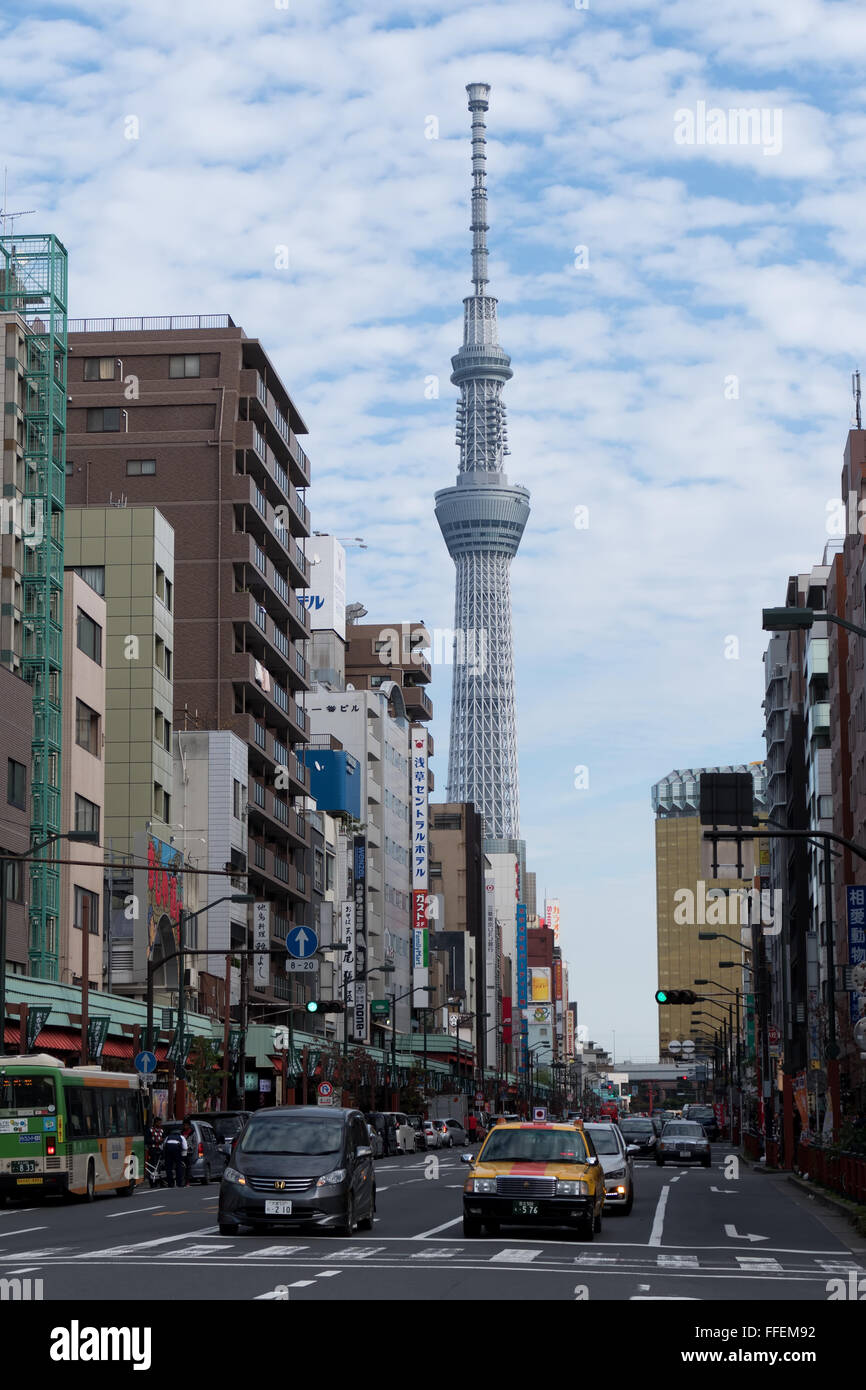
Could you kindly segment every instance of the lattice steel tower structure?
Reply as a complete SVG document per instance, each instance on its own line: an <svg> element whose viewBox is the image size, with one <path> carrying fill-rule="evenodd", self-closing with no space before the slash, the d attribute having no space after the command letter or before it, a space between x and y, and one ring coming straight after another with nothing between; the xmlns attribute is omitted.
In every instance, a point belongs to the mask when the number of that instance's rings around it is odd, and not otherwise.
<svg viewBox="0 0 866 1390"><path fill-rule="evenodd" d="M456 486L435 493L435 515L456 568L455 633L448 780L448 800L473 802L483 817L487 839L519 839L519 789L510 584L509 570L529 515L529 492L523 487L509 484L502 467L508 450L503 386L511 377L510 359L497 342L497 300L487 293L486 113L490 86L477 82L467 86L472 123L472 194L471 209L473 294L464 300L464 336L462 348L452 359L452 382L461 389L457 410L457 444L461 453Z"/></svg>

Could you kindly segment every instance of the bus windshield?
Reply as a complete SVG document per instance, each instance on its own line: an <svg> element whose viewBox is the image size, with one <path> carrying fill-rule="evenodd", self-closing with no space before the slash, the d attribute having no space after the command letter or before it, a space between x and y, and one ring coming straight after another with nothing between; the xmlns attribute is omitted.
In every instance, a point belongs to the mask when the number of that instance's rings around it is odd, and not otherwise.
<svg viewBox="0 0 866 1390"><path fill-rule="evenodd" d="M53 1110L55 1105L55 1093L54 1078L42 1075L10 1074L3 1075L0 1070L0 1115L12 1112Z"/></svg>

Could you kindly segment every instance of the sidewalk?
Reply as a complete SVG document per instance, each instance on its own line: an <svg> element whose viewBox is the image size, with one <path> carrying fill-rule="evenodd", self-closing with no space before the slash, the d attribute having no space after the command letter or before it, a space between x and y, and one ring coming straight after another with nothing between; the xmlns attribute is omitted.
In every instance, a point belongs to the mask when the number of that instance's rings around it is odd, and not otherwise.
<svg viewBox="0 0 866 1390"><path fill-rule="evenodd" d="M858 1218L862 1217L864 1210L863 1206L809 1179L801 1177L797 1172L769 1167L762 1161L748 1157L740 1150L737 1155L740 1162L755 1170L779 1177L784 1177L802 1192L808 1195L847 1219L856 1231ZM866 1236L866 1227L862 1233Z"/></svg>

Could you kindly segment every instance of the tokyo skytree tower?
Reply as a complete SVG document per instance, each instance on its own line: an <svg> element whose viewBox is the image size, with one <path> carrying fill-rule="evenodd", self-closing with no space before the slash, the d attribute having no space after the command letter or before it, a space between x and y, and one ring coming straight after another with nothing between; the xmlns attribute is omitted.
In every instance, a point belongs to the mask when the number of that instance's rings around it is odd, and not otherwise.
<svg viewBox="0 0 866 1390"><path fill-rule="evenodd" d="M464 300L464 343L452 360L452 382L461 389L457 410L457 443L460 455L456 486L435 493L435 515L456 568L455 631L448 779L448 800L473 802L484 819L484 832L487 839L519 839L519 790L512 625L509 570L529 515L529 494L526 488L510 485L502 467L508 450L503 386L511 377L510 359L498 344L497 301L487 293L488 276L485 112L488 108L489 85L477 82L467 86L472 123L472 189L471 212L473 293Z"/></svg>

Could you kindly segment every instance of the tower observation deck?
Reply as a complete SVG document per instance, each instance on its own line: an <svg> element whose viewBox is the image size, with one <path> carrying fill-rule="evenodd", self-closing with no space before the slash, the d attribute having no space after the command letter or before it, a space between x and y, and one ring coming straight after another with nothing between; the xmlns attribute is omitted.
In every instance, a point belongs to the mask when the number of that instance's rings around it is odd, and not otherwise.
<svg viewBox="0 0 866 1390"><path fill-rule="evenodd" d="M509 454L503 388L512 375L509 357L498 344L497 301L487 293L486 113L490 88L485 83L467 85L472 123L472 190L471 209L473 293L465 299L463 345L453 358L451 381L461 390L457 408L458 475L454 486L435 493L435 515L456 568L455 633L448 777L448 800L473 802L483 817L486 838L519 839L519 791L510 582L510 563L518 549L529 514L529 492L523 487L509 484L503 460Z"/></svg>

